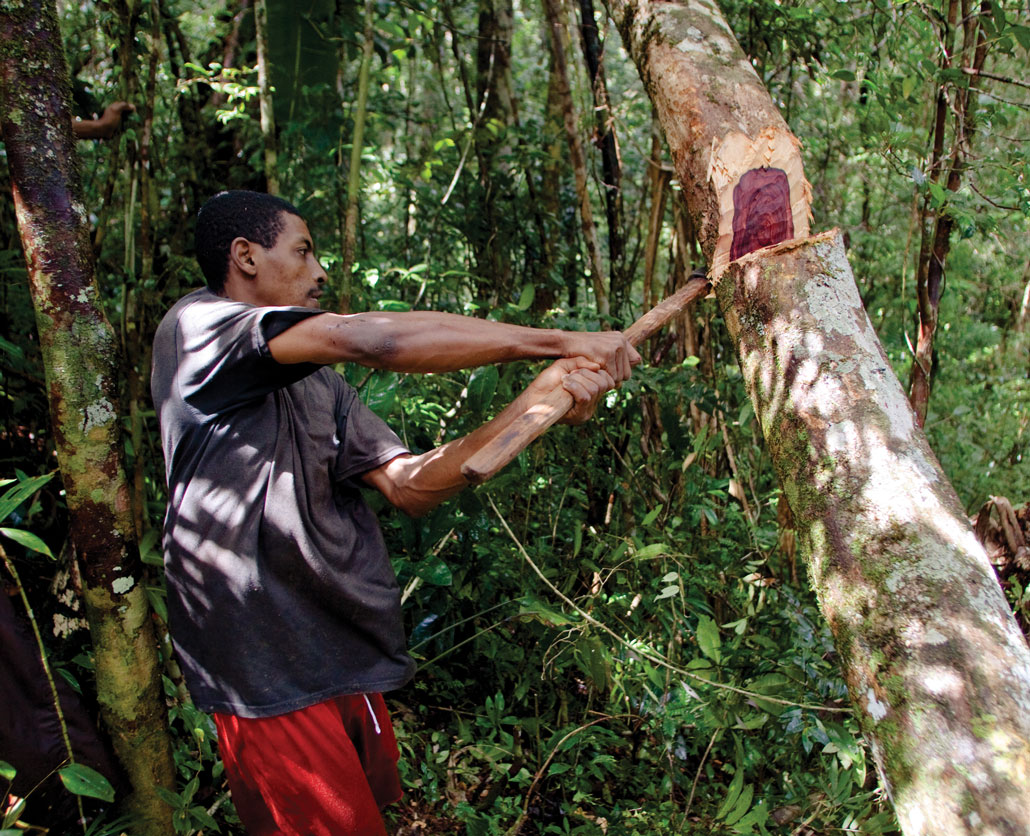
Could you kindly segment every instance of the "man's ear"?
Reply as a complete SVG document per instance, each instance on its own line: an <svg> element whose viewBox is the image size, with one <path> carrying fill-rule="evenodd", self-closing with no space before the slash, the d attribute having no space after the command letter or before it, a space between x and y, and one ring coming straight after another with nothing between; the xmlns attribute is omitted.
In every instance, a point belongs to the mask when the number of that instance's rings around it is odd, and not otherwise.
<svg viewBox="0 0 1030 836"><path fill-rule="evenodd" d="M229 250L230 265L235 267L248 278L256 275L257 269L254 258L255 250L254 244L244 237L237 237L231 242Z"/></svg>

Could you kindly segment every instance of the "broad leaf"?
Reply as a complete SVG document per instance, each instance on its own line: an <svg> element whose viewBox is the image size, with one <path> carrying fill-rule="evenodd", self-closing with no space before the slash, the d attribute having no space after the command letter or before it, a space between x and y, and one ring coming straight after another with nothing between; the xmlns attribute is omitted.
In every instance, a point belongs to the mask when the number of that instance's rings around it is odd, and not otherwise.
<svg viewBox="0 0 1030 836"><path fill-rule="evenodd" d="M103 800L109 802L113 802L115 797L114 789L108 780L97 771L83 764L75 763L64 767L58 770L58 774L65 787L75 795L86 796Z"/></svg>
<svg viewBox="0 0 1030 836"><path fill-rule="evenodd" d="M718 626L709 616L700 616L696 634L699 647L703 654L718 664L721 660L720 648L722 644Z"/></svg>

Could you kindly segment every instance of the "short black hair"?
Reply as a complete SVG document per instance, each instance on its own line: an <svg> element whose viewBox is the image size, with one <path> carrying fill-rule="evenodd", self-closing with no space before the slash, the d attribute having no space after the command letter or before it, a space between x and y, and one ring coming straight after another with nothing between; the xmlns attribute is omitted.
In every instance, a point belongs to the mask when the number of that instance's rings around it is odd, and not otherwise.
<svg viewBox="0 0 1030 836"><path fill-rule="evenodd" d="M227 276L231 242L240 236L269 249L273 247L283 227L283 214L287 213L302 217L294 206L282 198L264 193L242 190L231 190L218 193L204 204L197 215L195 237L196 258L206 279L207 286L215 293L221 293Z"/></svg>

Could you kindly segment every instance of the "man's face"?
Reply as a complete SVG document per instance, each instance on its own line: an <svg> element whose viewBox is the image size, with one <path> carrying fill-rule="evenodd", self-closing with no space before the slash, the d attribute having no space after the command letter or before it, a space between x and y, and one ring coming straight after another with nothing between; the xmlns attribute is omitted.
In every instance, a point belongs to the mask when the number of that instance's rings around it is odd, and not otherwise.
<svg viewBox="0 0 1030 836"><path fill-rule="evenodd" d="M319 301L327 275L315 255L310 233L304 220L293 214L283 212L283 226L273 247L268 249L252 242L255 263L258 269L255 279L254 290L261 305L319 307Z"/></svg>

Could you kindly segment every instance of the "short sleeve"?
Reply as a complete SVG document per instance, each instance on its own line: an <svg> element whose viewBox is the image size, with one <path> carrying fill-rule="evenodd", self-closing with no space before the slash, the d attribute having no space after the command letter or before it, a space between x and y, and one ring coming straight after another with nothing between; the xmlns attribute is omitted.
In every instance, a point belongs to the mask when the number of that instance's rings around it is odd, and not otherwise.
<svg viewBox="0 0 1030 836"><path fill-rule="evenodd" d="M304 378L320 367L313 364L279 364L271 355L267 342L296 324L323 311L298 307L259 307L224 299L208 294L181 310L175 343L177 353L176 374L181 397L189 405L205 414L223 413Z"/></svg>
<svg viewBox="0 0 1030 836"><path fill-rule="evenodd" d="M341 380L341 384L344 388L343 403L337 418L340 443L337 459L335 476L337 481L345 481L374 469L400 455L408 453L408 449L390 427L361 401L353 387Z"/></svg>

